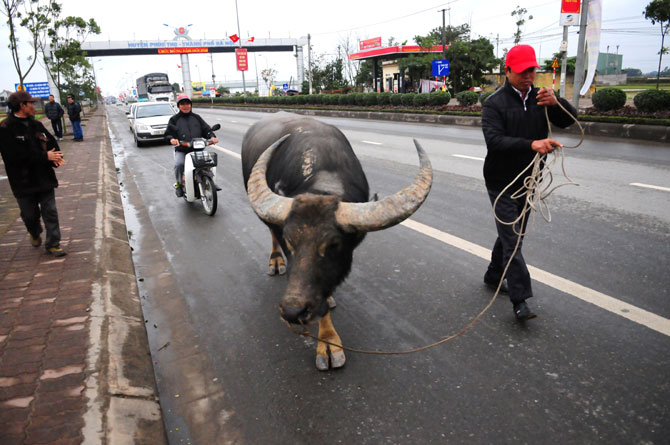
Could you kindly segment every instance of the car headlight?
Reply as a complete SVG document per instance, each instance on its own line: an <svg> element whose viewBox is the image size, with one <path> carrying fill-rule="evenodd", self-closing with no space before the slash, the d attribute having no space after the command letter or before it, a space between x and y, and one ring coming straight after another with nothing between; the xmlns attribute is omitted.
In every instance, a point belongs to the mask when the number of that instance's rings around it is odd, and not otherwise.
<svg viewBox="0 0 670 445"><path fill-rule="evenodd" d="M151 130L150 126L141 124L136 124L136 131L139 132L150 132Z"/></svg>

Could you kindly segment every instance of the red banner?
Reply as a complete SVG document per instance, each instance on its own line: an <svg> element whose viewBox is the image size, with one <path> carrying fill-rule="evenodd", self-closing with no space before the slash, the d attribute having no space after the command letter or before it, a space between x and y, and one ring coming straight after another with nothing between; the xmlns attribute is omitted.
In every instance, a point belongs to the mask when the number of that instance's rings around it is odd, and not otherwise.
<svg viewBox="0 0 670 445"><path fill-rule="evenodd" d="M561 9L561 13L580 13L580 8L581 4L580 0L562 0Z"/></svg>
<svg viewBox="0 0 670 445"><path fill-rule="evenodd" d="M239 48L235 50L237 62L237 70L240 71L246 71L248 70L248 66L247 49L243 48Z"/></svg>
<svg viewBox="0 0 670 445"><path fill-rule="evenodd" d="M360 44L360 50L364 50L368 49L377 48L382 46L381 41L381 37L376 37L376 38L364 40L360 41L359 46Z"/></svg>
<svg viewBox="0 0 670 445"><path fill-rule="evenodd" d="M195 48L161 48L157 49L158 54L178 54L187 53L185 54L192 53L208 53L209 49L205 47L197 47Z"/></svg>

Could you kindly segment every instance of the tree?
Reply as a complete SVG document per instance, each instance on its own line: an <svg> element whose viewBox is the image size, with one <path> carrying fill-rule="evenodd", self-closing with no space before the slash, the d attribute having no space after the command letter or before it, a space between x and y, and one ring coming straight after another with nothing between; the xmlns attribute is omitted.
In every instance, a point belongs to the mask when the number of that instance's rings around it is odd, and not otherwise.
<svg viewBox="0 0 670 445"><path fill-rule="evenodd" d="M641 77L643 74L641 70L640 69L632 68L625 68L621 70L622 73L627 74L628 77Z"/></svg>
<svg viewBox="0 0 670 445"><path fill-rule="evenodd" d="M563 54L559 52L553 54L553 58L545 60L543 68L544 70L551 71L553 70L552 65L554 59L561 60ZM576 57L568 57L566 64L566 74L574 74L576 69ZM557 67L557 72L561 73L561 67L560 63L558 69Z"/></svg>
<svg viewBox="0 0 670 445"><path fill-rule="evenodd" d="M659 90L662 59L663 55L668 53L668 49L664 45L664 40L670 29L670 0L652 0L645 9L644 14L645 18L651 21L652 25L659 23L661 30L661 48L659 52L659 60L657 78L657 88Z"/></svg>
<svg viewBox="0 0 670 445"><path fill-rule="evenodd" d="M518 6L512 11L511 16L516 18L516 22L517 30L514 35L514 44L518 45L521 40L522 30L521 32L521 27L525 24L526 20L525 16L528 11L524 8ZM528 20L533 20L533 15L528 16Z"/></svg>
<svg viewBox="0 0 670 445"><path fill-rule="evenodd" d="M51 0L45 4L40 4L39 0L2 0L2 12L8 19L7 23L9 27L9 47L16 72L19 78L19 83L22 88L25 79L36 64L39 47L39 38L40 34L49 24L54 13ZM27 58L29 64L27 68L23 67L21 63L21 51L19 47L18 26L25 28L29 33L32 48ZM56 4L56 11L60 11L60 6Z"/></svg>
<svg viewBox="0 0 670 445"><path fill-rule="evenodd" d="M181 88L179 84L179 83L174 82L176 83L172 83L172 89L174 93L178 93L181 92Z"/></svg>
<svg viewBox="0 0 670 445"><path fill-rule="evenodd" d="M473 86L480 86L486 84L484 74L491 71L495 67L498 62L494 54L494 45L487 39L482 37L478 39L470 41L461 41L453 42L446 52L447 57L450 61L450 71L449 80L453 88L455 93L466 90Z"/></svg>
<svg viewBox="0 0 670 445"><path fill-rule="evenodd" d="M277 74L276 70L272 68L266 68L261 71L261 77L264 81L269 89L270 89L273 82Z"/></svg>
<svg viewBox="0 0 670 445"><path fill-rule="evenodd" d="M369 59L361 62L359 67L357 75L355 76L353 84L357 86L366 86L371 87L373 83L373 64L378 62L374 59Z"/></svg>

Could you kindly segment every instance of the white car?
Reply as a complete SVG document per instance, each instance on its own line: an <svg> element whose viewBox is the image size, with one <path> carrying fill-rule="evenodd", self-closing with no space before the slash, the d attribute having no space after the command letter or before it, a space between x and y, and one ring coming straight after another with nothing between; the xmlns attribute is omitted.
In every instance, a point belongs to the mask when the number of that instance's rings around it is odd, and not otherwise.
<svg viewBox="0 0 670 445"><path fill-rule="evenodd" d="M128 116L130 126L136 143L139 148L147 141L163 141L168 122L171 117L178 112L177 104L166 102L139 102L132 105Z"/></svg>

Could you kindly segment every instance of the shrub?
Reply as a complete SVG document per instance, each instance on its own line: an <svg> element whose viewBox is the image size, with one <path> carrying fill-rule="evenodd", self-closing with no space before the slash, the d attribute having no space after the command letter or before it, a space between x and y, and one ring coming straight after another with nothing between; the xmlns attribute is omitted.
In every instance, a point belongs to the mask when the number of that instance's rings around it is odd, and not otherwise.
<svg viewBox="0 0 670 445"><path fill-rule="evenodd" d="M415 94L413 100L413 106L416 107L421 107L425 106L428 102L428 98L429 94Z"/></svg>
<svg viewBox="0 0 670 445"><path fill-rule="evenodd" d="M484 105L484 103L489 96L493 94L493 92L485 92L484 94L483 92L479 98L479 101L481 105Z"/></svg>
<svg viewBox="0 0 670 445"><path fill-rule="evenodd" d="M403 106L413 106L413 102L415 94L417 93L403 93L405 94L400 94L401 98L401 102Z"/></svg>
<svg viewBox="0 0 670 445"><path fill-rule="evenodd" d="M308 103L310 95L298 95L296 96L285 96L288 98L288 102L292 104L299 104L303 105Z"/></svg>
<svg viewBox="0 0 670 445"><path fill-rule="evenodd" d="M670 110L670 91L651 89L637 94L634 98L634 104L637 109L643 112L654 112L662 110Z"/></svg>
<svg viewBox="0 0 670 445"><path fill-rule="evenodd" d="M473 91L463 91L457 94L456 93L456 98L461 106L471 106L476 104L479 99L479 95Z"/></svg>
<svg viewBox="0 0 670 445"><path fill-rule="evenodd" d="M402 94L393 93L389 93L391 94L390 99L390 103L393 105L400 105L402 102Z"/></svg>
<svg viewBox="0 0 670 445"><path fill-rule="evenodd" d="M373 106L378 104L378 94L376 93L365 93L364 95L363 93L364 99L364 105L369 106Z"/></svg>
<svg viewBox="0 0 670 445"><path fill-rule="evenodd" d="M338 95L338 104L341 105L347 105L349 102L349 94L340 94L342 95Z"/></svg>
<svg viewBox="0 0 670 445"><path fill-rule="evenodd" d="M391 99L392 93L386 92L382 92L384 93L379 93L377 99L377 103L380 105L387 105L391 103Z"/></svg>
<svg viewBox="0 0 670 445"><path fill-rule="evenodd" d="M447 91L438 91L429 93L428 104L434 106L447 105L451 99L451 94Z"/></svg>
<svg viewBox="0 0 670 445"><path fill-rule="evenodd" d="M593 105L598 111L603 111L615 110L624 107L626 100L626 93L620 89L612 88L604 88L596 91L592 96L592 101Z"/></svg>

